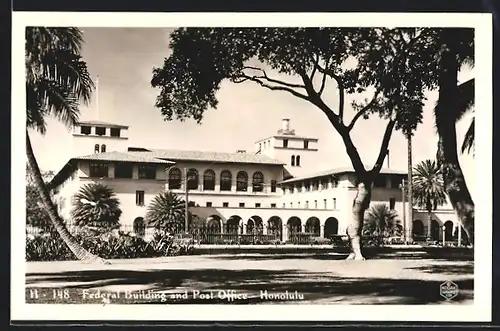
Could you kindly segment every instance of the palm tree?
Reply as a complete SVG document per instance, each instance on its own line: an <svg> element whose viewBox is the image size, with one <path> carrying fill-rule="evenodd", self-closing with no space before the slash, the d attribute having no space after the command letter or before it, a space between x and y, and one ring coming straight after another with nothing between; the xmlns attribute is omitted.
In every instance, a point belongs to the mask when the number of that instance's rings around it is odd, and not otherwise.
<svg viewBox="0 0 500 331"><path fill-rule="evenodd" d="M438 47L438 84L439 92L438 101L434 110L436 127L439 136L437 158L442 170L445 190L468 237L473 245L474 230L475 206L469 191L458 159L457 144L456 122L468 107L473 104L474 96L474 81L467 82L459 86L457 82L458 73L463 65L474 63L474 29L445 28L441 30L437 37ZM473 142L473 128L465 139Z"/></svg>
<svg viewBox="0 0 500 331"><path fill-rule="evenodd" d="M77 123L79 112L79 102L88 103L94 86L87 69L86 63L81 59L80 50L83 40L81 31L76 28L61 28L27 27L26 32L25 66L26 72L26 113L27 117L26 142L28 164L32 171L34 184L53 225L61 237L77 258L85 262L92 262L109 263L84 249L69 232L51 200L49 192L44 182L31 145L28 129L32 129L44 134L46 130L45 118L50 115L55 117L60 121L70 127Z"/></svg>
<svg viewBox="0 0 500 331"><path fill-rule="evenodd" d="M400 236L402 233L402 226L400 221L395 210L391 210L386 204L376 204L369 209L366 214L363 229L364 235L368 236L372 235L377 237L380 239L389 237L394 236Z"/></svg>
<svg viewBox="0 0 500 331"><path fill-rule="evenodd" d="M90 183L81 187L79 191L73 196L73 207L71 214L74 225L81 226L88 226L106 229L112 229L119 226L119 220L122 213L120 207L120 203L112 189L105 185L98 183Z"/></svg>
<svg viewBox="0 0 500 331"><path fill-rule="evenodd" d="M413 203L427 211L428 217L427 237L431 239L432 211L437 209L437 207L446 203L446 193L444 187L442 172L436 161L430 160L425 160L416 165L412 180L414 189L413 196Z"/></svg>
<svg viewBox="0 0 500 331"><path fill-rule="evenodd" d="M173 192L168 191L159 193L152 201L149 206L145 217L146 225L152 227L170 232L177 232L184 228L185 218L185 201Z"/></svg>

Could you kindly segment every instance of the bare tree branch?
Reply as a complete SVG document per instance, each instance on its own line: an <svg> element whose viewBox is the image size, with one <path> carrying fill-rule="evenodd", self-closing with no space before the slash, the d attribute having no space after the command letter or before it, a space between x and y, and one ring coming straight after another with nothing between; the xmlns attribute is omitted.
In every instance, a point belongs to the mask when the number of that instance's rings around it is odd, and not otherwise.
<svg viewBox="0 0 500 331"><path fill-rule="evenodd" d="M249 66L245 66L242 70L248 69L260 71L262 74L262 76L251 76L257 78L264 79L269 82L272 83L278 84L292 88L300 88L305 89L305 86L300 84L295 84L275 79L268 77L267 73L263 69L256 67ZM250 75L246 75L244 76L248 76Z"/></svg>
<svg viewBox="0 0 500 331"><path fill-rule="evenodd" d="M379 154L375 163L371 171L372 175L375 175L379 173L382 167L383 163L384 160L388 152L388 147L391 137L394 128L396 123L395 119L391 119L388 123L385 130L380 149Z"/></svg>
<svg viewBox="0 0 500 331"><path fill-rule="evenodd" d="M332 70L328 69L330 59L326 60L325 68L322 68L319 64L317 65L318 69L323 75L322 84L320 89L318 93L321 96L325 87L326 77L329 76L333 78L336 82L338 87L339 93L339 104L338 108L339 112L338 117L339 115L340 120L343 120L344 111L344 107L345 91L343 84L342 77L334 73Z"/></svg>
<svg viewBox="0 0 500 331"><path fill-rule="evenodd" d="M315 59L313 54L313 62L314 64L311 76L311 82L314 78L315 74L317 70L317 66L319 65L319 61L320 57L319 55L316 55Z"/></svg>
<svg viewBox="0 0 500 331"><path fill-rule="evenodd" d="M375 93L371 101L364 107L356 113L351 121L351 122L347 127L348 131L351 131L353 128L357 120L367 112L368 112L375 103L381 91L379 88Z"/></svg>
<svg viewBox="0 0 500 331"><path fill-rule="evenodd" d="M310 98L306 95L303 94L296 91L291 88L283 86L274 86L267 84L261 80L260 81L260 77L265 79L265 77L257 76L250 76L242 74L237 78L241 78L238 80L234 80L234 82L239 83L246 81L251 81L257 83L261 86L271 90L280 91L286 91L299 98L310 102Z"/></svg>

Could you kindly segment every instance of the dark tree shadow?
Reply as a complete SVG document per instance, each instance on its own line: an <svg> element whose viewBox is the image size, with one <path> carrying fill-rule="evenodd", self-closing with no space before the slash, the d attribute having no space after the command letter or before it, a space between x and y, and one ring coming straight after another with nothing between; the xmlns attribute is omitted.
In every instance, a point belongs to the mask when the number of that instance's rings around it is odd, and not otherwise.
<svg viewBox="0 0 500 331"><path fill-rule="evenodd" d="M197 269L193 270L148 270L142 271L120 270L86 270L47 274L27 273L27 286L40 285L46 282L62 282L64 287L74 289L96 289L112 285L142 285L149 290L174 292L182 294L185 289L205 291L212 290L234 291L245 294L247 298L231 301L216 296L212 301L195 298L191 295L187 298L178 300L170 299L163 303L201 304L199 303L215 304L219 303L248 304L265 303L269 304L284 303L294 303L289 300L269 300L261 296L261 290L269 293L297 291L303 295L303 300L331 304L424 304L441 303L445 301L439 292L442 281L399 279L350 278L333 276L329 273L316 273L293 270L278 271L272 270L234 270L212 269ZM459 289L459 295L449 303L459 303L473 298L473 279L455 281ZM117 302L119 303L162 303L158 300L143 300ZM80 281L84 284L70 284Z"/></svg>

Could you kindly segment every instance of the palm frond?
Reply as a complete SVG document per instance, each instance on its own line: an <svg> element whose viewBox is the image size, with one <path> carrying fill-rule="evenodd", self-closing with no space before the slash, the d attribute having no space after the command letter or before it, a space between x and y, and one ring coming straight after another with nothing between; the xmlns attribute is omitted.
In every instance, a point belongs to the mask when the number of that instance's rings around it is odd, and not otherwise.
<svg viewBox="0 0 500 331"><path fill-rule="evenodd" d="M475 146L475 117L473 117L470 124L468 129L464 137L464 139L461 148L461 152L464 153L468 153L468 154L473 150L474 152Z"/></svg>
<svg viewBox="0 0 500 331"><path fill-rule="evenodd" d="M172 192L168 191L169 192L163 192L154 197L148 208L145 218L146 224L152 227L164 229L168 231L175 232L183 229L185 220L185 202L179 196Z"/></svg>
<svg viewBox="0 0 500 331"><path fill-rule="evenodd" d="M413 203L421 208L430 211L446 203L446 195L444 187L444 183L441 169L435 160L424 160L415 166L413 172L412 185L413 183Z"/></svg>
<svg viewBox="0 0 500 331"><path fill-rule="evenodd" d="M122 212L120 208L120 203L112 189L99 183L91 183L83 186L80 189L73 197L73 207L71 211L71 215L74 223L77 225L89 225L105 227L114 226L118 224Z"/></svg>

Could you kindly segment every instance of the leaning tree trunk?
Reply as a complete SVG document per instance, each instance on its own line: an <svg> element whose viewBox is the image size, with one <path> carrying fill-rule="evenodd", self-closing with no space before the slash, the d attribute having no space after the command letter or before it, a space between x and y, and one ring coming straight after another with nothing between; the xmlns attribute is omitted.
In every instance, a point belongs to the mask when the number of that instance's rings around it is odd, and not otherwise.
<svg viewBox="0 0 500 331"><path fill-rule="evenodd" d="M26 139L28 163L32 171L34 184L37 190L41 200L54 227L63 240L78 259L87 263L102 263L109 264L109 262L85 250L71 234L60 217L51 199L42 177L41 173L34 155L29 136L28 131L26 131Z"/></svg>
<svg viewBox="0 0 500 331"><path fill-rule="evenodd" d="M347 259L364 260L361 250L361 238L364 220L364 212L368 209L371 199L371 182L367 181L360 181L357 185L357 193L354 199L352 208L353 216L350 221L347 227L347 234L350 240L351 244L351 252Z"/></svg>
<svg viewBox="0 0 500 331"><path fill-rule="evenodd" d="M436 108L436 125L439 137L437 158L441 165L445 189L452 204L462 224L471 243L473 243L474 237L474 204L466 183L458 158L456 126L455 120L446 116L447 112L457 107L457 102L456 98L458 91L457 76L460 68L454 43L454 32L449 29L442 33L445 48L442 53L439 72L439 93L438 104Z"/></svg>

